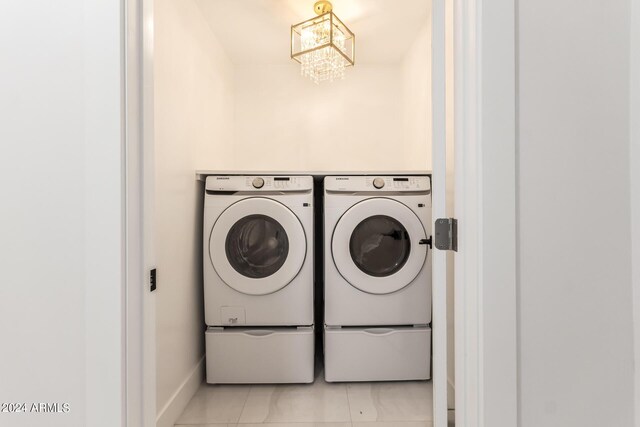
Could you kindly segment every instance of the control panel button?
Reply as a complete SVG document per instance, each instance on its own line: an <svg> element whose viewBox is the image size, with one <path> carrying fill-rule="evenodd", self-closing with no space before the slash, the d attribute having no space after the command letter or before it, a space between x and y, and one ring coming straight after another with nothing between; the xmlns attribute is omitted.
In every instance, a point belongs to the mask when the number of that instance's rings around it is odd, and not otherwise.
<svg viewBox="0 0 640 427"><path fill-rule="evenodd" d="M263 187L265 182L263 178L257 177L255 178L254 178L252 183L253 187L257 188L261 188Z"/></svg>
<svg viewBox="0 0 640 427"><path fill-rule="evenodd" d="M373 184L375 188L380 189L384 187L385 183L384 179L378 177L374 179Z"/></svg>

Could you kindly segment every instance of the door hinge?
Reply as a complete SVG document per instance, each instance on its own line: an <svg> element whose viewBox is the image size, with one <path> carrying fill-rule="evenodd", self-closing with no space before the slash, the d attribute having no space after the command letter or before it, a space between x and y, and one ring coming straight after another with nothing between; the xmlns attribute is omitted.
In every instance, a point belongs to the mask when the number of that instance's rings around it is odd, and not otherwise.
<svg viewBox="0 0 640 427"><path fill-rule="evenodd" d="M457 233L457 219L453 218L440 218L435 221L435 247L440 250L451 250L456 251L458 250Z"/></svg>

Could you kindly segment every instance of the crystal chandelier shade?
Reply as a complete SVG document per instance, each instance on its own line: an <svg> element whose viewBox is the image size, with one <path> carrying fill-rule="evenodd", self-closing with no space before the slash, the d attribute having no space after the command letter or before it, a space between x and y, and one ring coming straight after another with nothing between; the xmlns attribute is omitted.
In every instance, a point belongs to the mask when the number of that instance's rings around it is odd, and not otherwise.
<svg viewBox="0 0 640 427"><path fill-rule="evenodd" d="M314 18L302 22L291 27L291 57L301 64L301 74L309 78L317 84L323 81L332 81L344 78L346 68L354 65L355 43L355 36L331 10L331 5L326 2L317 2L315 8L317 12L327 11ZM325 8L317 7L321 3Z"/></svg>

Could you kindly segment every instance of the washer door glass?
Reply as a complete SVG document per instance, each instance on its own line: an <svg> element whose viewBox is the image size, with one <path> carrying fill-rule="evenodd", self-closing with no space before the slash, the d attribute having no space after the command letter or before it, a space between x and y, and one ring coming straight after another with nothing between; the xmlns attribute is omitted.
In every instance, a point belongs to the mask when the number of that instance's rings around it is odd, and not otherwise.
<svg viewBox="0 0 640 427"><path fill-rule="evenodd" d="M331 249L333 261L340 275L352 286L364 292L374 294L387 294L398 291L411 283L421 271L427 259L427 245L420 244L421 240L426 239L426 232L420 219L415 212L402 203L388 198L374 197L359 202L348 209L339 219L334 227L331 239Z"/></svg>
<svg viewBox="0 0 640 427"><path fill-rule="evenodd" d="M264 215L256 214L247 216L237 221L231 228L227 236L225 245L227 258L232 267L239 273L247 277L257 279L270 276L279 270L286 261L289 251L289 242L286 232L280 223L274 219Z"/></svg>
<svg viewBox="0 0 640 427"><path fill-rule="evenodd" d="M377 215L366 218L355 227L350 239L349 247L352 260L360 270L369 275L376 277L384 277L394 274L404 266L409 257L411 250L411 242L409 234L404 226L394 218L384 215Z"/></svg>
<svg viewBox="0 0 640 427"><path fill-rule="evenodd" d="M236 202L223 211L213 225L209 237L209 258L218 276L230 287L239 292L250 295L266 295L277 291L288 285L298 274L301 270L306 258L308 244L304 229L301 222L291 209L279 202L272 199L261 197L250 197Z"/></svg>

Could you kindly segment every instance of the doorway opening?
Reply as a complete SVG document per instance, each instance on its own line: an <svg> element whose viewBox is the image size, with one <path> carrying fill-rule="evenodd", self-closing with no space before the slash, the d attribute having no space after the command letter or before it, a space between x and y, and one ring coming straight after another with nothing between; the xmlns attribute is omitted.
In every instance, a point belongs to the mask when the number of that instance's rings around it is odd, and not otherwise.
<svg viewBox="0 0 640 427"><path fill-rule="evenodd" d="M334 2L335 11L358 37L356 66L346 70L345 79L317 85L300 75L300 67L288 57L289 26L304 19L311 12L310 3L297 1L156 0L154 4L154 195L153 208L155 265L158 269L158 285L155 295L156 384L158 425L210 423L319 422L405 422L409 425L428 425L432 420L432 382L329 384L322 380L320 367L316 369L317 381L312 386L220 386L204 384L204 311L202 249L203 175L309 174L318 176L347 174L428 175L432 169L431 3L418 0L399 3L391 0ZM291 397L276 403L276 410L268 405L277 396ZM277 410L283 406L293 408L293 416ZM453 348L449 348L449 367L453 367ZM453 306L450 298L449 322L452 326ZM311 419L296 413L296 407L304 414L314 414ZM447 375L453 388L453 371ZM452 128L446 136L453 142Z"/></svg>

